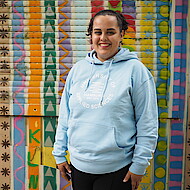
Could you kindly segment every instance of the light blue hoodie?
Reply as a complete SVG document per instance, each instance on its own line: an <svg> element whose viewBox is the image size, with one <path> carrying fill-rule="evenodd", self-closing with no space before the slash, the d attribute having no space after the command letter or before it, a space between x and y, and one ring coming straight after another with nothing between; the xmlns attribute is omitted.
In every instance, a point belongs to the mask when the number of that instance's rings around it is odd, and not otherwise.
<svg viewBox="0 0 190 190"><path fill-rule="evenodd" d="M157 138L158 119L157 112L157 101L154 81L152 76L145 66L139 61L135 53L130 52L122 47L119 52L112 58L103 62L97 59L94 51L88 54L86 58L76 63L71 70L68 76L60 105L60 109L58 125L54 147L53 154L58 164L66 161L65 155L67 150L69 150L71 163L79 170L89 173L96 174L108 173L116 171L129 164L132 163L129 170L133 173L140 175L144 174L154 151L156 146Z"/></svg>

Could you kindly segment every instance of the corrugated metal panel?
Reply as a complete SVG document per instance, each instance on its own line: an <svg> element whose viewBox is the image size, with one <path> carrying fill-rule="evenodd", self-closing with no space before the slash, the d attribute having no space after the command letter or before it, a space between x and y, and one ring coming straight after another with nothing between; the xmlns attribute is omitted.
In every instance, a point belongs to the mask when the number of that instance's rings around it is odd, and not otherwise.
<svg viewBox="0 0 190 190"><path fill-rule="evenodd" d="M132 51L136 51L140 59L153 74L157 87L160 123L158 145L154 158L144 177L139 189L156 189L160 190L190 188L188 181L190 177L186 175L183 187L183 173L188 174L188 166L184 171L184 155L183 146L185 142L183 138L185 134L185 124L184 113L186 102L185 96L186 52L186 21L188 0L176 0L171 2L167 0L118 1L76 0L67 1L63 0L33 0L17 1L0 0L0 6L0 124L1 158L0 167L1 173L0 186L3 190L10 189L18 190L31 189L71 189L70 183L63 179L55 168L55 163L51 154L57 122L60 98L64 87L67 75L73 64L84 57L91 47L85 34L91 16L100 10L109 8L123 13L130 25L128 30L124 37L123 46L128 48ZM187 147L186 156L188 161L189 150ZM186 146L189 147L189 139L187 138Z"/></svg>

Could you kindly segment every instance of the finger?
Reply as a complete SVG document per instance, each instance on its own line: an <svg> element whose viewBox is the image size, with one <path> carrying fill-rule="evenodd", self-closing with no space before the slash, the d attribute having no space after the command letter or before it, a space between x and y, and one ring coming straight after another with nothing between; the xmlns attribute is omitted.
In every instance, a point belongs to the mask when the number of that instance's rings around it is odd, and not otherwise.
<svg viewBox="0 0 190 190"><path fill-rule="evenodd" d="M71 169L69 165L67 163L65 167L68 173L71 173Z"/></svg>
<svg viewBox="0 0 190 190"><path fill-rule="evenodd" d="M61 172L61 176L65 179L69 181L71 178L66 172L66 169L64 167L63 170Z"/></svg>
<svg viewBox="0 0 190 190"><path fill-rule="evenodd" d="M130 176L129 172L128 172L125 177L123 181L123 182L127 182L130 178Z"/></svg>
<svg viewBox="0 0 190 190"><path fill-rule="evenodd" d="M139 183L137 184L136 185L135 189L138 189Z"/></svg>

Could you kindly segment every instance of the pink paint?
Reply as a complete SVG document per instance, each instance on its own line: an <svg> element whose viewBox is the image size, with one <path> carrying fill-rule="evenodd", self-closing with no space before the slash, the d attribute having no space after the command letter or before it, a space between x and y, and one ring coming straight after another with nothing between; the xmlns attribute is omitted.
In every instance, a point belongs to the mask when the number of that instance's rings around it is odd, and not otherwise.
<svg viewBox="0 0 190 190"><path fill-rule="evenodd" d="M179 92L175 92L177 93L173 93L173 99L178 99L179 97Z"/></svg>
<svg viewBox="0 0 190 190"><path fill-rule="evenodd" d="M180 72L180 68L181 69L179 65L178 67L174 67L174 72Z"/></svg>
<svg viewBox="0 0 190 190"><path fill-rule="evenodd" d="M179 99L184 100L185 100L185 95L180 95Z"/></svg>
<svg viewBox="0 0 190 190"><path fill-rule="evenodd" d="M180 119L178 120L172 120L172 124L173 124L176 123L174 124L178 123L182 123L182 120Z"/></svg>
<svg viewBox="0 0 190 190"><path fill-rule="evenodd" d="M184 0L183 3L184 5L188 5L188 0Z"/></svg>
<svg viewBox="0 0 190 190"><path fill-rule="evenodd" d="M175 85L180 86L180 79L176 79L178 80L174 80L173 83Z"/></svg>
<svg viewBox="0 0 190 190"><path fill-rule="evenodd" d="M182 174L182 169L176 169L170 168L170 174Z"/></svg>
<svg viewBox="0 0 190 190"><path fill-rule="evenodd" d="M179 111L179 106L177 105L172 107L172 111Z"/></svg>
<svg viewBox="0 0 190 190"><path fill-rule="evenodd" d="M178 19L182 19L182 13L180 12L178 13L177 11L175 14L175 18Z"/></svg>
<svg viewBox="0 0 190 190"><path fill-rule="evenodd" d="M182 53L181 56L182 54L182 59L185 59L185 61L187 57L186 53ZM185 43L186 45L186 42ZM184 68L183 67L183 69L184 69ZM185 69L186 69L186 68L185 67Z"/></svg>
<svg viewBox="0 0 190 190"><path fill-rule="evenodd" d="M181 0L176 0L175 3L176 6L180 6L183 5L183 1Z"/></svg>
<svg viewBox="0 0 190 190"><path fill-rule="evenodd" d="M185 81L181 83L182 88L183 87L186 87L186 81ZM187 68L182 68L185 69ZM185 71L184 73L186 73Z"/></svg>
<svg viewBox="0 0 190 190"><path fill-rule="evenodd" d="M182 18L183 19L187 19L188 14L183 13Z"/></svg>
<svg viewBox="0 0 190 190"><path fill-rule="evenodd" d="M174 56L175 59L181 59L181 53L175 53ZM176 43L176 39L175 41L175 45L178 45ZM181 41L181 40L180 39L180 41Z"/></svg>
<svg viewBox="0 0 190 190"><path fill-rule="evenodd" d="M181 188L181 182L175 181L169 181L169 186L171 187L175 187L173 186L177 187L175 186L179 187L180 190Z"/></svg>
<svg viewBox="0 0 190 190"><path fill-rule="evenodd" d="M180 46L182 43L183 42L179 39L175 39L175 44L176 46ZM177 54L179 53L174 53ZM175 56L175 55L174 54L174 56Z"/></svg>
<svg viewBox="0 0 190 190"><path fill-rule="evenodd" d="M170 149L183 149L183 144L179 144L171 143L170 145Z"/></svg>
<svg viewBox="0 0 190 190"><path fill-rule="evenodd" d="M178 135L183 136L184 132L183 134L183 131L173 130L171 132L171 136L175 136Z"/></svg>
<svg viewBox="0 0 190 190"><path fill-rule="evenodd" d="M180 26L175 26L175 32L180 33L182 32L182 27Z"/></svg>
<svg viewBox="0 0 190 190"><path fill-rule="evenodd" d="M177 161L182 161L183 159L182 155L181 157L177 156L170 156L169 159L170 162Z"/></svg>

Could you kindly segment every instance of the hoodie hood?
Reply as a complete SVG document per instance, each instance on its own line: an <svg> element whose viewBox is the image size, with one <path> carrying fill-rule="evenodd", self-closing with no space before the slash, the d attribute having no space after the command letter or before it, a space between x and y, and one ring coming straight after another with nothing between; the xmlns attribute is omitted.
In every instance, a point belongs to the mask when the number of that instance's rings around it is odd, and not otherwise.
<svg viewBox="0 0 190 190"><path fill-rule="evenodd" d="M113 64L117 63L121 61L126 61L132 59L138 59L137 54L135 52L131 52L127 49L123 48L120 48L120 49L116 55L109 59L105 61L105 62L113 60L112 62ZM96 57L96 53L95 50L92 50L92 51L88 53L85 59L86 60L91 63L98 64L104 64L104 62L102 62Z"/></svg>
<svg viewBox="0 0 190 190"><path fill-rule="evenodd" d="M136 53L132 52L131 53L128 49L120 48L117 54L113 57L103 62L99 60L96 56L96 54L95 50L93 50L89 53L87 55L85 59L86 60L91 64L92 64L89 74L88 80L86 84L86 91L89 88L90 82L93 76L93 72L95 68L93 67L96 65L103 65L103 64L108 62L109 66L107 68L107 72L106 79L103 90L102 91L102 95L100 100L100 104L101 106L104 98L104 96L107 86L110 75L110 71L111 71L112 64L114 64L118 63L122 61L127 61L133 59L138 59Z"/></svg>

